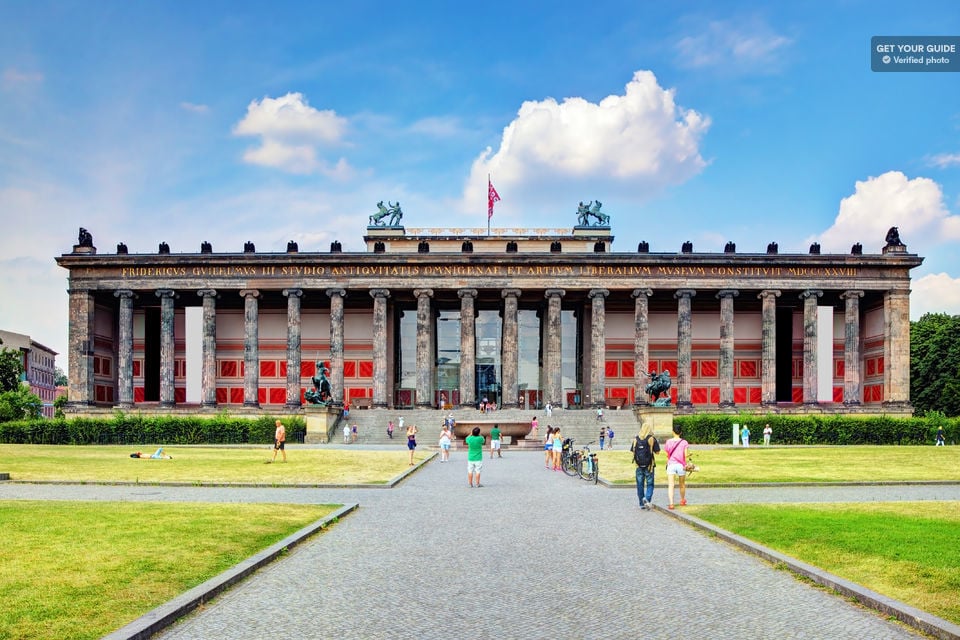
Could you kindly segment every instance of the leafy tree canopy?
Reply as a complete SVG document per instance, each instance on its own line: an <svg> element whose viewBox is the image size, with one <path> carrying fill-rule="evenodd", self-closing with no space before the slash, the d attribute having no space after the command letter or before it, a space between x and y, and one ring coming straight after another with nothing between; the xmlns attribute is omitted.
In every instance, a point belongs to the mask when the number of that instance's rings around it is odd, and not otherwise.
<svg viewBox="0 0 960 640"><path fill-rule="evenodd" d="M923 314L919 321L911 322L911 401L918 415L923 415L929 411L939 411L948 416L960 416L960 315L951 316L943 313L931 314Z"/></svg>
<svg viewBox="0 0 960 640"><path fill-rule="evenodd" d="M22 360L22 355L20 351L3 348L0 351L0 392L17 390L20 386L21 378L24 372Z"/></svg>

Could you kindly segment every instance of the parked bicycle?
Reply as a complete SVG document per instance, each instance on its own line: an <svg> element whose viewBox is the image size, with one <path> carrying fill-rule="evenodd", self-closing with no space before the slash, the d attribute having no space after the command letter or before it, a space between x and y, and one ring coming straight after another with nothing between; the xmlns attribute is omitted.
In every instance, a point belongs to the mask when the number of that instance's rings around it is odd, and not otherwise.
<svg viewBox="0 0 960 640"><path fill-rule="evenodd" d="M577 472L580 477L585 480L594 482L594 484L598 484L599 472L599 465L597 453L592 453L589 448L589 444L595 444L592 442L584 446L577 454L578 461Z"/></svg>
<svg viewBox="0 0 960 640"><path fill-rule="evenodd" d="M578 474L579 458L579 453L574 448L574 439L570 438L566 438L563 442L561 454L561 468L568 476L574 476Z"/></svg>

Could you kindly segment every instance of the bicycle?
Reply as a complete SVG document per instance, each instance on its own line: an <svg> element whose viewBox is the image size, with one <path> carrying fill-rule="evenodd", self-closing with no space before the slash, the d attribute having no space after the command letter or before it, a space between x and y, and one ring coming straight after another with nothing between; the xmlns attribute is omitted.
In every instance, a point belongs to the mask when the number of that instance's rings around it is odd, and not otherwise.
<svg viewBox="0 0 960 640"><path fill-rule="evenodd" d="M579 458L579 453L573 447L574 439L570 438L566 438L563 442L561 454L561 468L568 476L574 476L578 474Z"/></svg>
<svg viewBox="0 0 960 640"><path fill-rule="evenodd" d="M578 453L578 460L577 473L579 477L587 481L592 481L597 485L599 474L599 464L597 454L590 451L589 444L593 444L593 442L587 444Z"/></svg>

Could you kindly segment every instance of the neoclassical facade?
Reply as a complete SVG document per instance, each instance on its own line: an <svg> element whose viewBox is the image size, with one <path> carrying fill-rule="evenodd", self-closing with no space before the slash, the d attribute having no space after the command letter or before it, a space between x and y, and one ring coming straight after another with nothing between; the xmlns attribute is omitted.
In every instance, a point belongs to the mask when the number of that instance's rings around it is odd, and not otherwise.
<svg viewBox="0 0 960 640"><path fill-rule="evenodd" d="M673 381L671 395L678 412L739 411L909 413L909 271L923 262L898 241L864 254L856 244L849 254L779 253L773 242L764 253L741 253L730 243L723 253L698 253L686 245L678 252L650 252L644 242L634 251L613 251L609 228L499 230L369 227L363 252L343 252L336 241L328 252L305 252L291 242L285 253L258 253L249 241L241 253L217 253L205 242L198 253L173 253L162 243L158 254L98 253L90 238L56 260L69 272L69 396L74 410L93 406L130 409L298 411L318 365L328 367L334 402L374 407L472 406L483 398L502 407L642 405L650 372L668 371Z"/></svg>

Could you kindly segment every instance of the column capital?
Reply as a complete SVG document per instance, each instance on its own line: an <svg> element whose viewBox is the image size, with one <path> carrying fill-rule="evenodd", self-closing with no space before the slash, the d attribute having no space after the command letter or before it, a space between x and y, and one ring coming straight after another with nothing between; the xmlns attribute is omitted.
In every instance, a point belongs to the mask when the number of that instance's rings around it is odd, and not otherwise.
<svg viewBox="0 0 960 640"><path fill-rule="evenodd" d="M719 299L730 297L737 297L739 294L739 290L733 289L723 289L718 291L715 297Z"/></svg>
<svg viewBox="0 0 960 640"><path fill-rule="evenodd" d="M304 290L297 288L291 288L289 289L283 289L282 292L283 295L288 298L298 298L302 296Z"/></svg>
<svg viewBox="0 0 960 640"><path fill-rule="evenodd" d="M775 298L781 296L781 291L774 289L767 289L761 291L757 298L767 298L771 297Z"/></svg>
<svg viewBox="0 0 960 640"><path fill-rule="evenodd" d="M88 288L68 288L68 294L88 294L91 290Z"/></svg>
<svg viewBox="0 0 960 640"><path fill-rule="evenodd" d="M457 292L458 295L461 299L466 298L476 298L478 294L478 289L467 289L458 289Z"/></svg>
<svg viewBox="0 0 960 640"><path fill-rule="evenodd" d="M116 297L124 299L128 299L135 298L136 294L132 290L126 289L119 289L114 291L115 298Z"/></svg>
<svg viewBox="0 0 960 640"><path fill-rule="evenodd" d="M174 298L176 294L175 290L169 289L159 289L155 291L155 295L160 298Z"/></svg>
<svg viewBox="0 0 960 640"><path fill-rule="evenodd" d="M512 297L517 298L522 294L522 290L517 288L508 288L502 290L501 294L502 298Z"/></svg>
<svg viewBox="0 0 960 640"><path fill-rule="evenodd" d="M390 298L390 290L381 288L377 288L369 290L369 295L374 298Z"/></svg>
<svg viewBox="0 0 960 640"><path fill-rule="evenodd" d="M588 297L592 299L600 297L604 298L608 296L610 292L608 289L598 288L600 289L590 289L588 293Z"/></svg>
<svg viewBox="0 0 960 640"><path fill-rule="evenodd" d="M807 289L802 292L799 296L801 299L805 300L811 297L815 299L823 296L823 290L811 289Z"/></svg>
<svg viewBox="0 0 960 640"><path fill-rule="evenodd" d="M245 298L257 298L260 294L259 290L255 289L244 289L239 291L239 295Z"/></svg>
<svg viewBox="0 0 960 640"><path fill-rule="evenodd" d="M637 298L641 296L646 296L647 298L652 297L653 293L652 289L648 288L641 288L637 289L634 289L632 293L632 297Z"/></svg>
<svg viewBox="0 0 960 640"><path fill-rule="evenodd" d="M345 289L339 288L330 288L325 291L325 293L329 298L338 297L345 298L346 294Z"/></svg>
<svg viewBox="0 0 960 640"><path fill-rule="evenodd" d="M559 297L563 297L565 294L565 290L561 289L546 289L545 292L545 298Z"/></svg>
<svg viewBox="0 0 960 640"><path fill-rule="evenodd" d="M216 297L218 292L214 289L202 289L197 291L197 295L202 298L211 297Z"/></svg>
<svg viewBox="0 0 960 640"><path fill-rule="evenodd" d="M434 293L433 289L414 289L413 293L415 297L419 299L423 297L432 298Z"/></svg>
<svg viewBox="0 0 960 640"><path fill-rule="evenodd" d="M692 289L678 289L674 294L674 298L691 298L696 296L696 290Z"/></svg>
<svg viewBox="0 0 960 640"><path fill-rule="evenodd" d="M848 290L843 292L838 296L842 299L856 299L860 298L864 296L864 290Z"/></svg>
<svg viewBox="0 0 960 640"><path fill-rule="evenodd" d="M885 296L892 297L909 297L911 290L909 289L891 289L885 292Z"/></svg>

